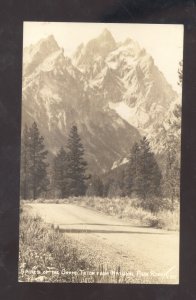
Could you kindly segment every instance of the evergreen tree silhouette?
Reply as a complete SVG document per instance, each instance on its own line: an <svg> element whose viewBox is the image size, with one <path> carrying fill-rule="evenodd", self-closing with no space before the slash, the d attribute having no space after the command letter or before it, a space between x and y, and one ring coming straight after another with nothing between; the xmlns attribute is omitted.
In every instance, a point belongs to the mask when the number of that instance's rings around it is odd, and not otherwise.
<svg viewBox="0 0 196 300"><path fill-rule="evenodd" d="M68 183L69 192L71 196L77 196L84 195L86 191L86 187L85 180L89 178L85 175L85 174L87 166L87 162L84 159L84 149L82 144L81 139L78 133L77 126L75 125L71 128L70 132L67 145L68 153L67 169Z"/></svg>
<svg viewBox="0 0 196 300"><path fill-rule="evenodd" d="M58 191L56 192L59 192L61 198L64 198L68 196L69 195L68 188L67 169L67 155L63 147L61 147L59 151L55 157L53 161L53 175L54 189Z"/></svg>
<svg viewBox="0 0 196 300"><path fill-rule="evenodd" d="M45 150L44 140L43 136L41 136L37 125L35 121L30 128L29 131L29 140L28 144L29 150L29 186L30 196L34 199L38 198L41 194L41 193L46 192L49 182L47 176L47 169L48 165L45 160L48 153L48 152L49 151Z"/></svg>

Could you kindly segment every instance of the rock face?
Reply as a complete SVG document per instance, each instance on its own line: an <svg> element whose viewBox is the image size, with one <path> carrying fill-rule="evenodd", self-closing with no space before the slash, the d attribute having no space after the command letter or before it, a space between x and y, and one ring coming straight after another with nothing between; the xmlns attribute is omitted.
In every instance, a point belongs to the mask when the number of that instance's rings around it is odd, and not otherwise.
<svg viewBox="0 0 196 300"><path fill-rule="evenodd" d="M144 134L149 138L156 152L160 150L156 137L163 122L169 111L172 110L178 98L175 92L155 65L151 56L132 39L128 39L123 43L117 44L109 31L105 29L100 36L90 41L85 45L80 45L77 49L72 58L65 57L63 50L58 45L53 36L41 40L36 44L24 49L23 74L23 99L22 114L23 122L30 125L32 121L36 121L45 140L47 146L50 152L54 154L59 147L66 144L66 138L72 125L76 124L86 151L86 156L89 166L89 172L100 173L110 170L117 161L122 161L128 154L131 146Z"/></svg>

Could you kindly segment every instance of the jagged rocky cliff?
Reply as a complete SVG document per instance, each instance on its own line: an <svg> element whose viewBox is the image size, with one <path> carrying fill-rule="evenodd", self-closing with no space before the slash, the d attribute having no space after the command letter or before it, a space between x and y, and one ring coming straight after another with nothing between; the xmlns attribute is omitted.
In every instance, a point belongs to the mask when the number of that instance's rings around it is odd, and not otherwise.
<svg viewBox="0 0 196 300"><path fill-rule="evenodd" d="M29 124L33 121L37 122L50 152L54 154L59 147L66 144L66 138L71 126L76 123L86 151L86 158L88 162L90 172L99 173L106 172L120 162L125 161L131 146L144 134L148 137L155 152L164 152L163 145L158 138L166 120L179 100L177 94L154 63L153 58L135 41L130 38L122 43L116 43L111 33L106 28L100 36L90 41L85 45L81 44L71 58L65 56L63 49L59 47L53 36L41 40L36 44L24 49L23 64L23 103L22 115L23 123Z"/></svg>

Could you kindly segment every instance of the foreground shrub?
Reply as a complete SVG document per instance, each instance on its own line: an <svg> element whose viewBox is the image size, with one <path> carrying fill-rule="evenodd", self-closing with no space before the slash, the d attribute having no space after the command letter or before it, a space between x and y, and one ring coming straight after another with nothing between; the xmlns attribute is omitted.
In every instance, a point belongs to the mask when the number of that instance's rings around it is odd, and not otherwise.
<svg viewBox="0 0 196 300"><path fill-rule="evenodd" d="M157 218L157 222L156 227L165 229L170 230L179 230L179 225L180 227L179 220L180 222L179 213L179 209L175 209L177 210L171 211L167 210L161 211L158 213Z"/></svg>

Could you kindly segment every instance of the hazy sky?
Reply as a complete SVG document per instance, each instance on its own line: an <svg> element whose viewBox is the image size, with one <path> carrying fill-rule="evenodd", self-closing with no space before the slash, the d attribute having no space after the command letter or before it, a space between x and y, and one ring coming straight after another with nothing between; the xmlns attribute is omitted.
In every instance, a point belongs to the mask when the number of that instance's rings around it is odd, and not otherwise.
<svg viewBox="0 0 196 300"><path fill-rule="evenodd" d="M88 42L91 39L96 37L106 28L110 31L117 42L122 41L129 37L139 42L140 46L145 48L149 54L151 54L154 59L155 63L164 74L169 83L172 84L173 88L179 92L181 91L177 84L178 78L178 66L183 57L183 25L151 24L130 24L108 23L74 23L52 22L24 22L23 39L24 47L28 46L51 34L53 34L59 46L64 48L65 54L70 55L73 53L79 44Z"/></svg>

